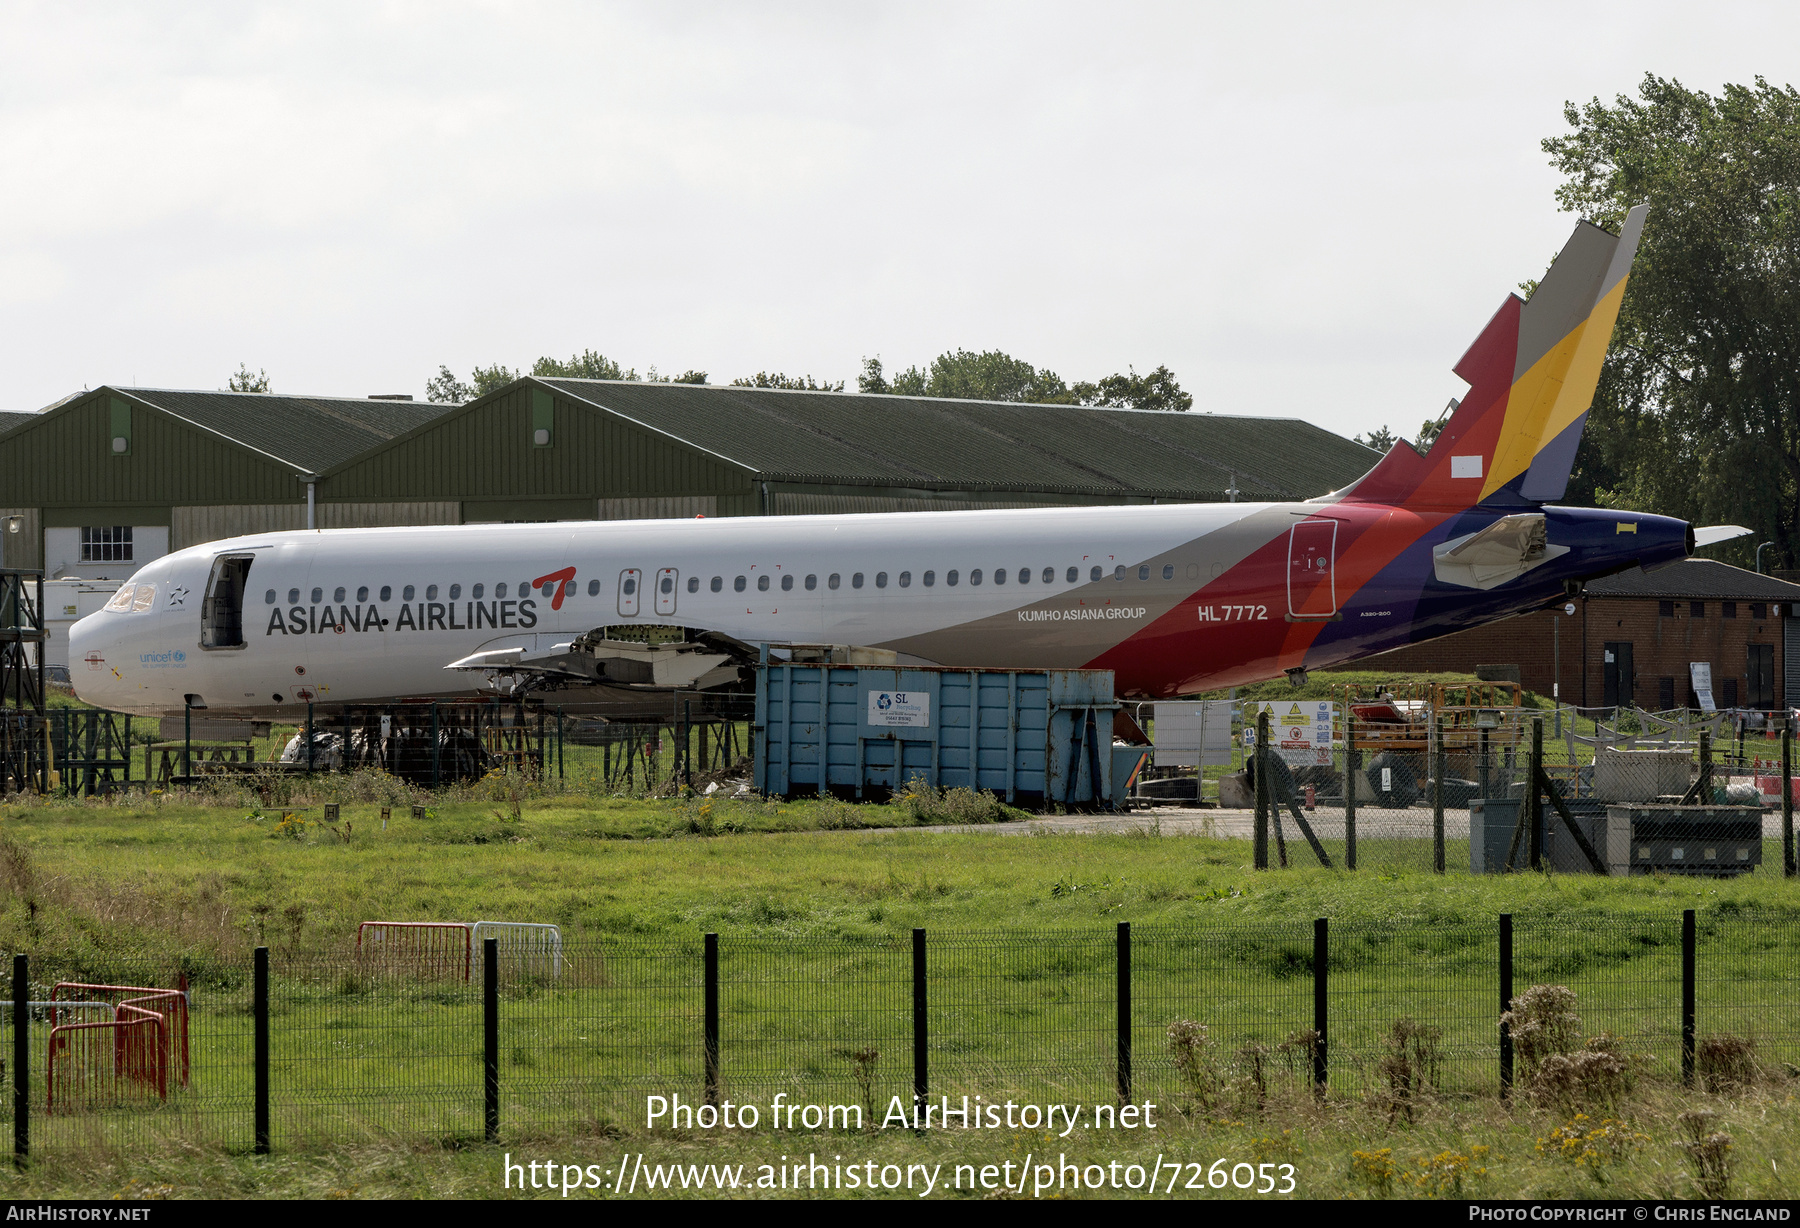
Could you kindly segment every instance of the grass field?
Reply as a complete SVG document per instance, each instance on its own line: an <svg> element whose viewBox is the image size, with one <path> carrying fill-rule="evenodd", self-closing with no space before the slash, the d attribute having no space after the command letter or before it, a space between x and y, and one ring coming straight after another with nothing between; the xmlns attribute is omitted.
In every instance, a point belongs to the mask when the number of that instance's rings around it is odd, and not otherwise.
<svg viewBox="0 0 1800 1228"><path fill-rule="evenodd" d="M930 933L933 1091L1091 1105L1112 1100L1115 923L1133 922L1136 1095L1164 1105L1166 1135L1087 1135L1080 1154L1147 1164L1160 1145L1189 1159L1288 1157L1306 1194L1488 1193L1691 1195L1700 1189L1677 1115L1703 1101L1733 1135L1733 1192L1785 1196L1795 1111L1787 1063L1800 1061L1795 939L1800 937L1800 892L1766 872L1734 880L1436 876L1402 869L1249 871L1247 842L1149 834L1020 836L923 830L918 820L969 817L929 807L545 796L502 778L430 802L428 817L413 819L409 791L373 780L321 780L290 800L304 806L341 798L337 828L253 814L244 795L0 807L0 939L52 974L166 983L181 968L194 982L195 1085L162 1108L64 1115L35 1122L42 1159L8 1186L13 1193L413 1194L496 1194L501 1152L613 1166L628 1151L652 1161L759 1162L800 1147L900 1163L1015 1158L1058 1144L1021 1130L976 1136L846 1135L717 1137L644 1128L640 1096L700 1089L698 936L721 933L722 1062L727 1091L766 1105L775 1094L878 1106L910 1089L910 929ZM509 977L501 1008L503 1145L480 1145L479 995L468 985L383 977L353 955L361 920L550 921L562 927L568 956L561 979ZM1586 1034L1608 1027L1651 1058L1636 1092L1617 1104L1497 1102L1495 915L1518 916L1518 985L1564 983L1577 989ZM1749 1037L1758 1075L1749 1087L1719 1097L1676 1090L1681 909L1696 908L1701 922L1701 1034ZM249 1136L248 950L273 947L277 1158L233 1157ZM1332 919L1332 1090L1315 1103L1293 1037L1311 1022L1312 918ZM1398 1113L1384 1061L1399 1017L1437 1028L1438 1076ZM1204 1109L1174 1059L1166 1031L1184 1018L1212 1027L1222 1084ZM1536 1148L1580 1108L1628 1122L1584 1148L1601 1157L1576 1164Z"/></svg>

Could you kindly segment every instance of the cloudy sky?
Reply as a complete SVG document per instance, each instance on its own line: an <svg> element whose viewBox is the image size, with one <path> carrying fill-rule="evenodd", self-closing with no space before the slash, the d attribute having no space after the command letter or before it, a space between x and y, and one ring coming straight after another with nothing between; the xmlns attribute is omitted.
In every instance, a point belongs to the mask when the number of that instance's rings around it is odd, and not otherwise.
<svg viewBox="0 0 1800 1228"><path fill-rule="evenodd" d="M277 392L419 395L437 366L518 365L591 347L641 370L705 369L715 383L766 369L852 382L865 354L902 367L955 347L1003 349L1072 380L1167 363L1205 411L1307 417L1347 435L1389 422L1410 432L1463 388L1448 369L1512 285L1541 271L1570 229L1539 141L1563 130L1562 103L1633 91L1647 70L1710 91L1728 82L1800 80L1800 11L1790 5L898 4L383 4L0 4L0 354L9 377L1 409L29 410L99 382L220 388L241 362L267 371Z"/></svg>

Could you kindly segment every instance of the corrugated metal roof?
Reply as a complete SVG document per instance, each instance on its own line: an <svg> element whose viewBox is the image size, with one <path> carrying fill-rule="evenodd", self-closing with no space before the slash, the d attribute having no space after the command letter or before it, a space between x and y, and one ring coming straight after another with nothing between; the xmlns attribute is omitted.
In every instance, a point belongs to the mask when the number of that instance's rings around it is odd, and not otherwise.
<svg viewBox="0 0 1800 1228"><path fill-rule="evenodd" d="M1308 498L1342 486L1371 469L1379 453L1302 420L870 395L633 382L550 379L540 382L737 463L768 480L1222 498L1233 476L1245 498Z"/></svg>
<svg viewBox="0 0 1800 1228"><path fill-rule="evenodd" d="M1783 602L1800 602L1800 585L1713 560L1691 558L1648 572L1638 568L1589 582L1585 587L1587 595L1691 599L1764 600Z"/></svg>
<svg viewBox="0 0 1800 1228"><path fill-rule="evenodd" d="M28 412L0 412L0 435L33 420L38 416L34 413Z"/></svg>
<svg viewBox="0 0 1800 1228"><path fill-rule="evenodd" d="M456 408L450 405L369 399L141 388L112 388L116 391L295 466L297 470L318 473Z"/></svg>

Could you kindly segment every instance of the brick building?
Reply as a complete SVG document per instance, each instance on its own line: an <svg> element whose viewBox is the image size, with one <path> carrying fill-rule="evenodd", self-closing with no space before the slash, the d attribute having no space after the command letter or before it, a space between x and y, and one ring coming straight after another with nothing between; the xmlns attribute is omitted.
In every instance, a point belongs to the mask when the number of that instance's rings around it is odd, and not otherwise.
<svg viewBox="0 0 1800 1228"><path fill-rule="evenodd" d="M1692 663L1710 664L1717 707L1774 708L1800 704L1800 585L1705 559L1691 559L1647 573L1639 568L1589 583L1582 595L1554 607L1382 654L1357 666L1409 672L1474 671L1479 667L1515 667L1525 689L1583 707L1635 706L1654 711L1700 706L1692 685Z"/></svg>

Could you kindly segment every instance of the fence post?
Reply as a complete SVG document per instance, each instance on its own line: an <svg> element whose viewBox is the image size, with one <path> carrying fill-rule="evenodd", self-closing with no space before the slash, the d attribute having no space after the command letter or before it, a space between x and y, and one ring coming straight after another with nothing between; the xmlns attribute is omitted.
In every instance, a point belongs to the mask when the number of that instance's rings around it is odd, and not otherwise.
<svg viewBox="0 0 1800 1228"><path fill-rule="evenodd" d="M183 761L183 776L189 778L187 783L191 786L192 701L190 697L184 697L184 738ZM65 760L67 755L65 738Z"/></svg>
<svg viewBox="0 0 1800 1228"><path fill-rule="evenodd" d="M1513 997L1514 965L1513 914L1499 914L1499 985L1500 1011L1502 1015L1510 1011ZM1505 1098L1510 1093L1514 1079L1514 1053L1510 1025L1502 1018L1499 1039L1501 1096Z"/></svg>
<svg viewBox="0 0 1800 1228"><path fill-rule="evenodd" d="M308 700L307 707L307 714L305 735L306 739L306 774L310 777L314 771L314 703Z"/></svg>
<svg viewBox="0 0 1800 1228"><path fill-rule="evenodd" d="M1313 1050L1313 1078L1316 1095L1324 1095L1328 1077L1327 1033L1328 1025L1328 974L1329 934L1327 918L1317 918L1314 923L1313 978L1313 1028L1315 1035Z"/></svg>
<svg viewBox="0 0 1800 1228"><path fill-rule="evenodd" d="M1445 823L1444 808L1445 776L1447 759L1443 742L1443 721L1440 715L1435 721L1435 750L1433 760L1433 845L1434 871L1439 874L1445 873Z"/></svg>
<svg viewBox="0 0 1800 1228"><path fill-rule="evenodd" d="M30 1024L28 955L16 953L13 963L13 1010L14 1142L15 1162L22 1165L29 1155L30 1083L30 1055L29 1038Z"/></svg>
<svg viewBox="0 0 1800 1228"><path fill-rule="evenodd" d="M564 778L564 709L559 705L557 715L556 735L557 739L557 769L559 781Z"/></svg>
<svg viewBox="0 0 1800 1228"><path fill-rule="evenodd" d="M1781 755L1781 801L1784 877L1795 877L1800 871L1796 864L1792 786L1792 718L1786 718L1783 725Z"/></svg>
<svg viewBox="0 0 1800 1228"><path fill-rule="evenodd" d="M926 929L915 927L912 931L912 1007L913 1039L913 1085L916 1123L922 1119L926 1099L928 1095L928 1042Z"/></svg>
<svg viewBox="0 0 1800 1228"><path fill-rule="evenodd" d="M1355 747L1354 716L1346 706L1345 729L1345 804L1346 868L1353 871L1356 867L1356 783L1359 773L1359 754Z"/></svg>
<svg viewBox="0 0 1800 1228"><path fill-rule="evenodd" d="M432 774L432 786L434 790L440 786L440 737L438 705L435 701L431 704Z"/></svg>
<svg viewBox="0 0 1800 1228"><path fill-rule="evenodd" d="M486 1142L497 1143L499 1134L499 1035L497 938L483 938L483 986L484 1074L484 1121Z"/></svg>
<svg viewBox="0 0 1800 1228"><path fill-rule="evenodd" d="M1682 1079L1685 1086L1691 1086L1694 1079L1696 1006L1695 982L1696 976L1696 910L1688 909L1683 911L1682 936L1682 1000L1681 1009Z"/></svg>
<svg viewBox="0 0 1800 1228"><path fill-rule="evenodd" d="M1268 713L1266 707L1258 712L1256 726L1256 740L1253 763L1255 779L1255 809L1253 835L1253 867L1258 870L1268 870L1269 811L1271 792L1268 779Z"/></svg>
<svg viewBox="0 0 1800 1228"><path fill-rule="evenodd" d="M1702 729L1699 736L1699 746L1700 766L1697 784L1696 803L1702 805L1712 805L1712 760L1710 731Z"/></svg>
<svg viewBox="0 0 1800 1228"><path fill-rule="evenodd" d="M707 1103L718 1105L720 1091L718 933L706 933L704 940L704 1059Z"/></svg>
<svg viewBox="0 0 1800 1228"><path fill-rule="evenodd" d="M269 948L260 945L253 953L253 1063L254 1097L253 1120L255 1154L266 1155L271 1153L270 1099L270 985Z"/></svg>
<svg viewBox="0 0 1800 1228"><path fill-rule="evenodd" d="M1528 863L1533 871L1542 871L1543 833L1543 808L1539 785L1542 766L1543 721L1541 717L1533 719L1531 747L1525 796L1527 805Z"/></svg>
<svg viewBox="0 0 1800 1228"><path fill-rule="evenodd" d="M1132 1046L1131 927L1129 922L1119 922L1116 933L1116 1054L1117 1092L1120 1104L1124 1105L1132 1103Z"/></svg>

